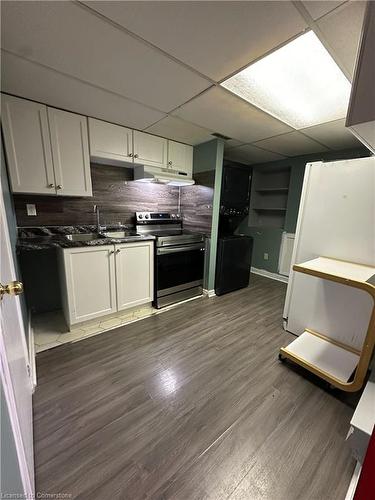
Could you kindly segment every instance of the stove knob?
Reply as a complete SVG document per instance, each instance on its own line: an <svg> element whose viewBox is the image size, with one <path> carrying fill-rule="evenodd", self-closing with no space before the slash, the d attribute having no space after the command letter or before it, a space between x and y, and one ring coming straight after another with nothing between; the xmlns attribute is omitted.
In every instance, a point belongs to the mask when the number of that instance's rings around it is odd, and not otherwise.
<svg viewBox="0 0 375 500"><path fill-rule="evenodd" d="M138 215L139 219L142 219L144 217L142 216L144 215L140 214Z"/></svg>
<svg viewBox="0 0 375 500"><path fill-rule="evenodd" d="M171 214L171 218L176 218L176 215L175 214Z"/></svg>
<svg viewBox="0 0 375 500"><path fill-rule="evenodd" d="M149 219L149 215L146 214L145 217L147 219Z"/></svg>
<svg viewBox="0 0 375 500"><path fill-rule="evenodd" d="M180 218L180 215L178 214L175 215L177 216L175 217Z"/></svg>

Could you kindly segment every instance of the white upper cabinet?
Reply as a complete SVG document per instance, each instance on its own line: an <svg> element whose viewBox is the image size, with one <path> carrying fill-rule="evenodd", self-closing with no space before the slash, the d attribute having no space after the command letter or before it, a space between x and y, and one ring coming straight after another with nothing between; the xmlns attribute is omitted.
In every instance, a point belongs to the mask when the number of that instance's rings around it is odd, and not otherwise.
<svg viewBox="0 0 375 500"><path fill-rule="evenodd" d="M168 143L168 167L174 170L181 171L187 173L189 177L192 177L193 165L193 147L188 145L169 140Z"/></svg>
<svg viewBox="0 0 375 500"><path fill-rule="evenodd" d="M133 161L133 130L96 119L88 118L89 128L90 155L93 160L102 163L114 164Z"/></svg>
<svg viewBox="0 0 375 500"><path fill-rule="evenodd" d="M134 130L133 143L134 162L136 163L163 168L167 168L167 139Z"/></svg>
<svg viewBox="0 0 375 500"><path fill-rule="evenodd" d="M89 150L88 145L87 118L79 115L63 111L53 108L48 108L48 115L52 149L52 153L56 184L56 192L59 195L74 196L92 196Z"/></svg>
<svg viewBox="0 0 375 500"><path fill-rule="evenodd" d="M23 193L77 196L92 196L89 152L88 145L87 118L83 116L63 111L30 101L6 95L2 95L3 111L3 125L5 147L12 190L16 193Z"/></svg>
<svg viewBox="0 0 375 500"><path fill-rule="evenodd" d="M2 124L10 179L13 192L22 193L55 194L55 182L51 151L47 113L47 109L44 105L6 95L2 95Z"/></svg>

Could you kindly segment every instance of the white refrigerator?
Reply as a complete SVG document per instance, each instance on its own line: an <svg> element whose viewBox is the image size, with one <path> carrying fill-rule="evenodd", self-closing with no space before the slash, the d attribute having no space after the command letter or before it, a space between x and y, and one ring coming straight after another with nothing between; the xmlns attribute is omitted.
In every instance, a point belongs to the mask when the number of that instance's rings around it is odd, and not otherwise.
<svg viewBox="0 0 375 500"><path fill-rule="evenodd" d="M302 191L291 266L322 256L375 266L375 156L371 157L329 162L316 162L307 164ZM367 329L373 304L370 296L362 290L295 272L291 270L287 291L283 316L285 330L300 336L307 327L357 349L361 349Z"/></svg>

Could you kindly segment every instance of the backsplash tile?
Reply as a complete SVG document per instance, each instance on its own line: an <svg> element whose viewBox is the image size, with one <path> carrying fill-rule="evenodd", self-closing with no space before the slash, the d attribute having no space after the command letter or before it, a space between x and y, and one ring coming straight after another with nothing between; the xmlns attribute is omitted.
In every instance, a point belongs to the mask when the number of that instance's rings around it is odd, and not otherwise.
<svg viewBox="0 0 375 500"><path fill-rule="evenodd" d="M91 164L93 197L87 198L81 198L35 195L26 195L18 194L14 196L16 215L18 226L65 225L83 225L96 223L96 215L93 209L95 203L100 207L101 224L134 224L134 211L157 211L176 212L178 205L178 187L153 184L139 183L132 181L133 175L132 169ZM26 203L36 204L37 216L26 216Z"/></svg>

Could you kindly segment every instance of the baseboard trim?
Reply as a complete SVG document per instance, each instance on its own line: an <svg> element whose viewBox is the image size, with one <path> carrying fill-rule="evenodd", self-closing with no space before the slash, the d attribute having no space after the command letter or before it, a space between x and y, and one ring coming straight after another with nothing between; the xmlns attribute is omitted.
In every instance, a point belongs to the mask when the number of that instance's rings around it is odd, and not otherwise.
<svg viewBox="0 0 375 500"><path fill-rule="evenodd" d="M212 289L212 290L203 289L203 294L208 297L210 298L216 296L215 290Z"/></svg>
<svg viewBox="0 0 375 500"><path fill-rule="evenodd" d="M34 393L37 385L36 366L36 356L34 338L34 331L32 327L31 320L31 316L29 313L28 320L28 342L29 358L30 374L30 378L32 385L32 392Z"/></svg>
<svg viewBox="0 0 375 500"><path fill-rule="evenodd" d="M273 273L265 270L252 267L251 268L251 272L255 274L259 275L272 279L276 280L281 282L288 283L288 277L286 276L281 275L277 273Z"/></svg>

